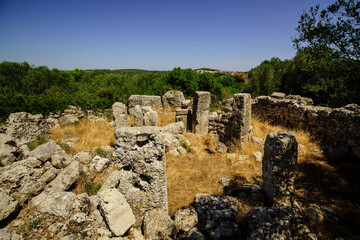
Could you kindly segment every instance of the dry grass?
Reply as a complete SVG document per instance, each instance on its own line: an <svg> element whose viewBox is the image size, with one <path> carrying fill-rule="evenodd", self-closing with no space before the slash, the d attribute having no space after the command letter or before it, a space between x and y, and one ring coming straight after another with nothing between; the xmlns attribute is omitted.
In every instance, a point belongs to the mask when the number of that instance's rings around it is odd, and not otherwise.
<svg viewBox="0 0 360 240"><path fill-rule="evenodd" d="M250 160L241 162L238 158L232 159L227 158L226 154L211 153L206 150L211 142L211 136L201 137L187 132L186 137L190 140L192 148L196 149L196 153L183 155L179 157L175 157L167 153L167 170L168 198L170 214L174 212L178 209L191 203L196 193L222 194L223 188L218 182L222 177L226 177L232 180L232 185L241 185L245 183L249 183L262 184L262 166L261 162L255 162L255 158L252 156L252 152L259 151L263 154L263 149L261 144L255 143L250 141L243 150L230 145L231 151L239 155L246 155L250 156ZM318 149L317 144L311 141L308 133L298 130L292 130L293 135L295 136L299 144L306 146L299 149L299 162L316 160L323 157L321 153L311 151L308 149ZM270 132L276 131L285 130L283 127L273 126L252 118L253 132L254 136L265 139Z"/></svg>
<svg viewBox="0 0 360 240"><path fill-rule="evenodd" d="M158 126L162 127L174 122L175 122L175 118L176 112L174 108L170 108L171 107L167 108L157 108L153 109L158 113Z"/></svg>
<svg viewBox="0 0 360 240"><path fill-rule="evenodd" d="M61 127L56 127L51 130L51 139L57 141L61 141L65 139L66 135L70 135L78 138L80 140L77 142L75 142L75 147L73 148L73 152L90 151L97 147L104 146L112 145L115 143L114 128L107 123L83 120L77 123Z"/></svg>

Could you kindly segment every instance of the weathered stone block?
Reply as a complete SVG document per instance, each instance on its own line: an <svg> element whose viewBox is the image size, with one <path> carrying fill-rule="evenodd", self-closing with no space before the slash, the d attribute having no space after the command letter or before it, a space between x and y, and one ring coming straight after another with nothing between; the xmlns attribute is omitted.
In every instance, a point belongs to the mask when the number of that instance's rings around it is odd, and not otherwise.
<svg viewBox="0 0 360 240"><path fill-rule="evenodd" d="M177 107L182 106L182 102L186 99L181 91L169 91L165 93L162 98L163 106L166 107Z"/></svg>
<svg viewBox="0 0 360 240"><path fill-rule="evenodd" d="M265 142L264 154L262 170L263 184L263 188L270 204L277 203L284 203L292 205L295 191L294 187L295 167L297 163L298 145L296 139L290 132L284 131L280 131L276 132L273 132L268 135Z"/></svg>
<svg viewBox="0 0 360 240"><path fill-rule="evenodd" d="M121 179L119 185L120 192L124 194L134 213L138 219L142 217L146 211L155 208L160 208L168 211L166 175L165 150L165 145L161 135L161 128L157 127L122 127L117 129L115 133L116 139L116 149L115 151L118 168L121 172Z"/></svg>
<svg viewBox="0 0 360 240"><path fill-rule="evenodd" d="M237 93L239 94L234 94L233 98L232 111L231 134L232 141L236 142L240 148L244 148L248 141L250 136L251 126L251 95L246 93Z"/></svg>
<svg viewBox="0 0 360 240"><path fill-rule="evenodd" d="M200 91L198 91L195 93L193 105L192 124L192 131L196 134L203 136L207 135L208 131L209 123L209 114L211 98L210 92Z"/></svg>
<svg viewBox="0 0 360 240"><path fill-rule="evenodd" d="M135 107L137 105L144 106L161 107L162 105L161 101L161 97L159 96L141 95L131 95L128 100L128 107L131 108Z"/></svg>
<svg viewBox="0 0 360 240"><path fill-rule="evenodd" d="M115 127L128 126L128 116L127 109L126 105L120 102L115 102L112 106L113 113L114 119L114 123Z"/></svg>

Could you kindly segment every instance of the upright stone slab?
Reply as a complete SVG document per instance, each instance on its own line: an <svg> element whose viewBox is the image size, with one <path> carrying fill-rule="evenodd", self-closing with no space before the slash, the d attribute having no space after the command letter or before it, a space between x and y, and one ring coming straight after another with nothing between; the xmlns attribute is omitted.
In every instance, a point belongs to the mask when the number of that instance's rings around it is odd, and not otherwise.
<svg viewBox="0 0 360 240"><path fill-rule="evenodd" d="M134 120L134 125L135 127L139 127L143 126L143 115L141 107L138 105L137 105L133 108L132 112Z"/></svg>
<svg viewBox="0 0 360 240"><path fill-rule="evenodd" d="M238 144L240 148L244 148L248 141L251 127L251 95L246 93L237 93L239 94L234 94L233 98L232 107L232 112L231 135L232 141Z"/></svg>
<svg viewBox="0 0 360 240"><path fill-rule="evenodd" d="M156 111L149 111L144 114L144 125L147 126L157 126L157 124L158 116Z"/></svg>
<svg viewBox="0 0 360 240"><path fill-rule="evenodd" d="M115 133L116 139L116 159L118 167L121 173L121 177L119 187L120 192L124 194L135 215L138 220L145 214L145 212L154 208L160 208L168 211L165 152L165 144L161 137L161 128L157 127L147 127L122 127L117 129Z"/></svg>
<svg viewBox="0 0 360 240"><path fill-rule="evenodd" d="M176 108L176 112L175 121L177 122L181 121L183 122L185 127L186 127L186 130L191 131L192 127L192 110L190 109L182 109L178 108L177 110Z"/></svg>
<svg viewBox="0 0 360 240"><path fill-rule="evenodd" d="M115 102L112 106L113 113L114 119L115 128L124 126L128 126L128 116L127 109L126 105L120 102Z"/></svg>
<svg viewBox="0 0 360 240"><path fill-rule="evenodd" d="M270 204L277 203L284 203L292 205L294 198L294 194L295 190L294 187L295 167L297 163L298 144L294 136L290 132L284 131L279 131L277 132L273 132L268 135L265 142L264 155L262 169L263 185L263 189L270 203Z"/></svg>
<svg viewBox="0 0 360 240"><path fill-rule="evenodd" d="M209 123L209 114L211 98L210 92L201 91L197 91L195 94L193 104L192 127L192 131L196 134L203 136L207 135L208 131Z"/></svg>

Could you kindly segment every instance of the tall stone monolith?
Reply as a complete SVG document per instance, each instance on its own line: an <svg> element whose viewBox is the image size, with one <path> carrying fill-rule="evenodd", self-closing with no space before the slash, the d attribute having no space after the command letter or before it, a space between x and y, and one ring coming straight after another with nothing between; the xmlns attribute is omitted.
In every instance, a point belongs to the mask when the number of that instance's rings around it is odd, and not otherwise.
<svg viewBox="0 0 360 240"><path fill-rule="evenodd" d="M115 102L112 106L113 114L114 118L114 122L115 128L124 126L128 126L128 116L127 109L126 105L120 102Z"/></svg>
<svg viewBox="0 0 360 240"><path fill-rule="evenodd" d="M247 93L237 93L239 94L234 94L233 98L232 107L232 113L231 134L231 138L234 143L241 148L244 148L248 141L250 136L251 124L251 95Z"/></svg>
<svg viewBox="0 0 360 240"><path fill-rule="evenodd" d="M143 127L123 127L119 128L115 131L116 143L116 160L121 177L119 185L120 192L125 195L127 201L131 207L138 221L147 211L156 208L161 208L168 212L167 191L166 164L165 151L165 144L161 134L161 127L145 126Z"/></svg>
<svg viewBox="0 0 360 240"><path fill-rule="evenodd" d="M292 205L295 191L294 186L295 169L297 162L298 144L291 132L283 131L279 131L277 132L273 132L268 135L265 142L263 162L262 168L263 188L264 191L270 204L277 203L284 203Z"/></svg>
<svg viewBox="0 0 360 240"><path fill-rule="evenodd" d="M192 131L196 134L202 136L204 136L208 134L209 121L209 114L211 98L210 92L202 91L196 91L193 102L192 121Z"/></svg>

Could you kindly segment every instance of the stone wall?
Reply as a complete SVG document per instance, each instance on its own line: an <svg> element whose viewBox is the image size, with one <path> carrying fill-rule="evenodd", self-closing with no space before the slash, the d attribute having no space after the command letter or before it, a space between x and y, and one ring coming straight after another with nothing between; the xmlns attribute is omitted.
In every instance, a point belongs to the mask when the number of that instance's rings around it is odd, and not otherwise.
<svg viewBox="0 0 360 240"><path fill-rule="evenodd" d="M252 109L253 115L263 120L266 120L274 124L292 128L296 128L310 131L321 144L329 156L335 159L342 159L353 156L360 157L360 107L355 104L349 104L341 108L333 108L316 106L312 106L312 100L308 98L304 98L300 96L292 95L285 96L285 94L279 93L275 93L271 96L263 96L257 97L252 105Z"/></svg>

